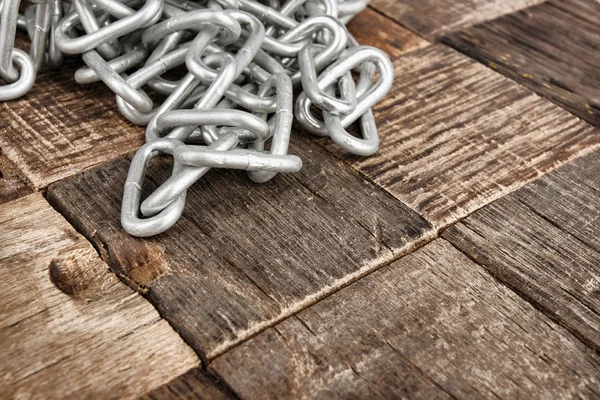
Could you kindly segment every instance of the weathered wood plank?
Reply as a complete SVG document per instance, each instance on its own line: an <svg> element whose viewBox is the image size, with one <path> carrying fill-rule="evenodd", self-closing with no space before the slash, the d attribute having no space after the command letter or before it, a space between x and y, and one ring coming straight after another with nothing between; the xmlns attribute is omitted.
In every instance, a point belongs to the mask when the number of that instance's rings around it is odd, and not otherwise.
<svg viewBox="0 0 600 400"><path fill-rule="evenodd" d="M399 256L432 234L431 226L403 204L360 177L307 138L292 139L291 153L301 156L305 165L300 173L283 175L264 185L253 184L242 172L212 171L189 191L182 219L167 233L154 238L141 240L130 237L121 228L119 215L123 186L129 163L124 159L51 185L48 193L49 199L75 226L96 244L113 269L133 286L144 292L159 311L198 352L212 358L259 331ZM154 182L164 181L171 173L170 163L163 160L150 169L148 188L153 190Z"/></svg>
<svg viewBox="0 0 600 400"><path fill-rule="evenodd" d="M441 239L433 242L262 333L213 361L208 369L224 378L239 396L250 399L281 398L416 398L594 398L600 395L600 358L567 331L552 322L447 242Z"/></svg>
<svg viewBox="0 0 600 400"><path fill-rule="evenodd" d="M147 301L119 281L100 258L89 242L80 235L37 193L0 206L0 290L2 297L0 308L0 398L132 398L152 390L198 364L198 358Z"/></svg>
<svg viewBox="0 0 600 400"><path fill-rule="evenodd" d="M371 6L381 12L414 31L428 38L434 38L449 32L457 30L482 22L543 2L545 0L455 0L451 1L441 0L372 0Z"/></svg>
<svg viewBox="0 0 600 400"><path fill-rule="evenodd" d="M566 327L595 349L600 349L600 151L595 152L570 164L502 199L480 210L462 222L447 230L443 235L471 257L479 262L494 275L541 309L553 319Z"/></svg>
<svg viewBox="0 0 600 400"><path fill-rule="evenodd" d="M2 155L2 150L0 147L0 205L31 193L31 190L6 159Z"/></svg>
<svg viewBox="0 0 600 400"><path fill-rule="evenodd" d="M430 43L415 34L402 27L392 20L369 8L367 8L352 19L347 26L348 30L361 45L367 45L376 47L382 50L393 60L405 53L421 48L426 47Z"/></svg>
<svg viewBox="0 0 600 400"><path fill-rule="evenodd" d="M380 151L374 157L364 158L343 154L326 140L321 142L336 154L345 157L348 163L424 216L438 228L443 228L560 165L578 156L587 149L597 147L600 142L600 136L597 130L560 108L478 63L445 46L435 45L406 54L395 61L396 80L390 94L374 108L381 141Z"/></svg>
<svg viewBox="0 0 600 400"><path fill-rule="evenodd" d="M592 0L552 0L542 4L454 34L442 39L447 43L547 98L581 118L596 126L600 126L600 72L597 67L600 63L600 2Z"/></svg>
<svg viewBox="0 0 600 400"><path fill-rule="evenodd" d="M223 382L216 382L215 379L199 368L195 368L178 377L170 382L139 398L139 400L192 400L196 399L207 400L224 400L237 399L237 396L227 388Z"/></svg>
<svg viewBox="0 0 600 400"><path fill-rule="evenodd" d="M125 120L118 111L114 94L101 83L82 86L75 83L73 75L82 64L80 57L69 57L61 70L42 72L38 75L35 85L27 95L18 100L0 103L0 145L4 157L11 161L30 182L32 187L39 189L47 186L51 183L89 168L106 162L134 150L143 144L144 131Z"/></svg>

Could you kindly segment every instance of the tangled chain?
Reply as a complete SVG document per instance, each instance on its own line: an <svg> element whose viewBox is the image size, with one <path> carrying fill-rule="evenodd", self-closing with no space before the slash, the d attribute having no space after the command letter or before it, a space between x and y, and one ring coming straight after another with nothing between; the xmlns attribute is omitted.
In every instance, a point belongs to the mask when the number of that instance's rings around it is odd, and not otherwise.
<svg viewBox="0 0 600 400"><path fill-rule="evenodd" d="M365 156L376 152L379 141L371 107L389 91L393 80L393 68L387 56L376 48L358 45L343 25L367 6L367 0L289 0L282 5L276 0L79 0L35 0L19 14L20 0L2 0L0 15L0 76L7 84L0 86L0 101L15 99L27 93L34 83L37 71L45 64L54 69L61 66L64 54L81 54L86 66L75 73L75 80L82 84L103 81L115 94L119 110L132 123L146 126L146 142L133 157L125 186L121 218L123 227L130 235L145 237L166 231L180 218L184 207L186 191L211 168L245 169L250 179L259 183L267 182L280 172L298 172L302 165L301 159L288 153L293 116L302 127L316 135L329 137L346 151ZM172 175L142 202L142 182L151 159L160 154L170 154L174 159ZM17 28L27 31L32 42L29 54L13 47ZM356 121L360 123L360 137L349 134L345 129ZM144 87L165 98L156 106ZM183 78L173 79L174 69L184 67Z"/></svg>

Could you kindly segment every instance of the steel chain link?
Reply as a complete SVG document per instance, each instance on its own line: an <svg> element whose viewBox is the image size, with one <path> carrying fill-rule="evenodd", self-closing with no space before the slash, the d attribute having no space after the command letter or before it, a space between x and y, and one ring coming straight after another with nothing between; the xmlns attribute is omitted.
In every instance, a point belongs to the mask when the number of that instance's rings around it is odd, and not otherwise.
<svg viewBox="0 0 600 400"><path fill-rule="evenodd" d="M137 151L132 161L125 185L121 221L125 230L133 236L147 237L166 231L178 220L183 211L187 189L212 168L245 169L250 179L259 183L267 182L280 172L298 172L303 165L299 157L288 153L293 117L306 130L316 135L329 137L346 151L365 156L376 153L379 143L372 107L390 90L393 80L393 68L387 56L376 48L358 45L344 25L366 7L368 0L289 0L282 4L277 0L40 0L31 2L20 14L20 0L3 0L0 4L0 78L6 83L0 87L0 102L19 98L30 90L41 67L60 68L65 54L80 54L86 66L75 72L76 83L85 84L101 81L115 93L117 105L123 116L134 124L146 126L146 144ZM143 200L142 188L146 171L152 159L162 153L174 158L171 176ZM26 31L31 40L29 54L14 47L16 29ZM360 128L360 138L349 133L346 129L358 120ZM163 98L159 105L154 103L161 94Z"/></svg>

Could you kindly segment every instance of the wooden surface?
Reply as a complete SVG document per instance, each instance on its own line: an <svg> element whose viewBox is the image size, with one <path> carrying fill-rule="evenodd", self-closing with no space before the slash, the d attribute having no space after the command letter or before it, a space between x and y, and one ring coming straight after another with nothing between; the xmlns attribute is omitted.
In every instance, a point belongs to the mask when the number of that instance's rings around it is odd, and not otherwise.
<svg viewBox="0 0 600 400"><path fill-rule="evenodd" d="M600 132L544 99L447 47L436 45L409 53L395 60L394 65L397 78L389 95L374 108L382 144L376 155L367 158L344 155L328 141L323 141L332 152L344 157L349 164L424 216L438 228L447 226L565 162L600 144Z"/></svg>
<svg viewBox="0 0 600 400"><path fill-rule="evenodd" d="M74 82L74 72L83 65L81 59L70 57L60 70L38 73L36 83L28 94L19 100L0 103L0 147L4 156L19 168L21 174L28 180L31 187L41 189L56 181L94 166L108 162L118 156L133 151L143 144L144 130L129 123L120 114L116 106L115 96L104 84L79 85Z"/></svg>
<svg viewBox="0 0 600 400"><path fill-rule="evenodd" d="M371 6L405 26L425 37L434 38L449 32L456 30L481 22L493 19L505 14L543 2L543 0L455 0L451 1L443 0L372 0Z"/></svg>
<svg viewBox="0 0 600 400"><path fill-rule="evenodd" d="M581 118L596 126L600 126L600 72L597 67L600 63L600 2L593 0L552 0L527 10L505 16L497 20L480 25L446 37L443 40L463 52L518 82L526 87L547 98Z"/></svg>
<svg viewBox="0 0 600 400"><path fill-rule="evenodd" d="M545 316L500 283L445 240L437 240L266 331L215 360L209 368L224 378L241 397L251 399L284 398L321 398L325 399L370 398L592 398L600 394L600 358L568 332L547 320Z"/></svg>
<svg viewBox="0 0 600 400"><path fill-rule="evenodd" d="M37 193L0 206L0 272L3 277L0 281L0 341L1 347L0 378L0 398L133 398L165 383L199 363L197 356L147 302L119 281L97 254L89 242L80 235Z"/></svg>
<svg viewBox="0 0 600 400"><path fill-rule="evenodd" d="M481 210L445 232L444 237L451 241L470 257L479 262L496 277L519 293L593 347L600 350L600 241L598 233L600 225L600 151L589 155L508 196Z"/></svg>
<svg viewBox="0 0 600 400"><path fill-rule="evenodd" d="M144 399L445 398L600 398L600 302L600 184L600 134L595 125L597 5L579 0L553 1L515 12L540 0L376 1L348 25L360 43L380 47L390 54L397 75L393 89L374 110L383 144L379 153L370 159L345 155L325 141L295 131L290 152L301 156L305 166L299 174L282 174L266 185L252 184L243 172L212 171L189 191L184 216L171 231L150 239L132 239L120 228L119 213L129 154L141 144L143 129L131 126L118 113L113 96L101 85L75 86L72 75L81 62L72 59L60 72L42 74L32 92L19 101L0 103L0 224L0 289L4 295L0 315L0 398L128 398L142 395ZM154 161L144 187L146 194L171 173L168 158Z"/></svg>
<svg viewBox="0 0 600 400"><path fill-rule="evenodd" d="M188 192L183 218L169 231L152 239L133 239L120 226L120 201L129 163L123 159L53 185L49 189L49 200L82 232L99 247L114 271L143 293L194 349L210 359L266 327L315 302L329 293L403 254L433 233L428 223L401 203L333 160L326 152L307 139L293 139L290 153L299 155L304 163L302 171L296 174L281 175L268 184L254 185L243 172L212 171ZM164 161L149 170L150 181L164 181L170 174L170 165Z"/></svg>
<svg viewBox="0 0 600 400"><path fill-rule="evenodd" d="M366 8L363 12L353 18L347 26L348 30L361 45L367 45L377 47L383 51L393 60L406 53L414 50L428 46L430 43L395 23L392 20L370 8Z"/></svg>
<svg viewBox="0 0 600 400"><path fill-rule="evenodd" d="M219 381L199 368L194 368L186 373L142 396L137 400L192 400L196 399L207 400L233 400L238 398L225 383Z"/></svg>
<svg viewBox="0 0 600 400"><path fill-rule="evenodd" d="M31 193L31 191L24 180L18 174L13 166L2 156L0 146L0 204L10 201Z"/></svg>

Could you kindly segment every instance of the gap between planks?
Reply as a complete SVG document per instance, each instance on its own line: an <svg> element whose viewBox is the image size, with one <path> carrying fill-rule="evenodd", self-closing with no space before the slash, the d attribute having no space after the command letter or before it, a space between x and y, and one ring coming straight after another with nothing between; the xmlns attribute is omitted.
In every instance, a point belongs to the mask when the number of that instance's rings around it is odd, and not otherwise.
<svg viewBox="0 0 600 400"><path fill-rule="evenodd" d="M196 351L202 361L201 368L205 371L214 359L228 352L270 328L290 318L294 317L301 312L379 270L405 257L441 237L445 231L460 223L481 209L497 202L512 192L507 192L491 202L487 203L458 219L450 225L443 227L435 228L426 234L419 240L398 251L391 259L379 264L374 268L365 267L345 276L342 280L315 293L293 306L283 310L279 316L256 325L244 332L243 339L226 342L211 352L206 354ZM70 220L69 215L65 212L47 196L47 191L44 196L51 206L64 217L75 230L83 236L88 237L77 224ZM106 263L110 261L106 257L109 244L89 240L98 254ZM352 171L356 172L364 179L382 191L395 198L388 190L380 186L371 178L360 171L352 168L343 158L335 156L345 163ZM494 276L497 281L508 288L547 316L543 309L530 302L524 294L514 288L499 280ZM569 164L595 150L595 148L586 148L573 158L557 166L556 169ZM177 333L181 336L178 328L161 315ZM532 183L548 175L544 174L525 184ZM459 251L471 259L469 255L450 242ZM104 246L106 251L101 251L97 246ZM485 269L480 263L473 259L480 268ZM121 276L115 274L121 280L128 284ZM413 209L410 205L403 202L406 207ZM115 272L111 268L111 273Z"/></svg>
<svg viewBox="0 0 600 400"><path fill-rule="evenodd" d="M357 273L357 277L352 277L334 290L318 298L314 301L308 302L302 308L298 308L288 315L281 318L270 321L262 326L245 339L240 341L209 358L207 362L202 364L202 367L205 371L214 359L239 346L268 329L288 319L295 317L301 312L322 301L353 284L411 254L437 239L442 238L443 233L470 217L478 211L499 201L509 194L516 192L519 188L514 191L508 192L486 204L476 209L447 226L438 228L433 230L429 236L418 242L416 242L405 251L396 257L361 275ZM532 301L526 294L515 287L508 284L489 272L482 264L460 248L455 245L452 241L448 241L455 249L470 259L498 283L516 294L526 302L530 304L550 320L556 323L563 328L572 332L572 329L564 323L557 321L550 316L548 310ZM574 162L582 157L599 150L595 148L586 148L573 158L558 165L553 171ZM393 196L389 191L379 185L362 172L357 170L362 177L380 189ZM524 183L523 187L548 176L549 172ZM584 340L580 335L574 334L575 337L585 345L590 347L590 343ZM406 206L412 209L409 205L405 203Z"/></svg>
<svg viewBox="0 0 600 400"><path fill-rule="evenodd" d="M266 330L314 305L380 269L385 267L433 241L439 237L438 232L433 229L421 236L421 239L409 244L397 252L394 252L392 258L380 264L373 268L368 265L350 274L346 275L343 279L312 294L303 300L288 308L283 308L279 316L260 323L245 331L241 340L233 340L225 342L207 354L196 351L202 361L201 368L205 370L213 360ZM58 212L82 235L87 238L86 233L75 223L71 221L68 213L63 211L59 204L55 204L52 198L46 198L52 207ZM94 248L101 258L110 265L110 261L107 256L109 244L90 240ZM187 344L191 345L180 333L176 326L169 322L170 326L178 333ZM118 274L114 274L127 285L131 284ZM154 305L163 319L168 320ZM105 251L100 250L97 246L103 246ZM376 188L382 189L376 184Z"/></svg>

